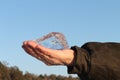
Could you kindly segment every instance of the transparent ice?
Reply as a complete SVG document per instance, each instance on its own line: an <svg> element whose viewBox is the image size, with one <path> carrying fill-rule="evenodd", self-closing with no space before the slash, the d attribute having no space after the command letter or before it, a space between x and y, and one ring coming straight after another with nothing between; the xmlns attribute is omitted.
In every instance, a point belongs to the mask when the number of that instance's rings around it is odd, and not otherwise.
<svg viewBox="0 0 120 80"><path fill-rule="evenodd" d="M56 32L52 32L42 37L35 40L33 41L35 41L39 44L45 47L53 49L60 50L67 49L68 48L68 44L66 40L64 35L62 33Z"/></svg>

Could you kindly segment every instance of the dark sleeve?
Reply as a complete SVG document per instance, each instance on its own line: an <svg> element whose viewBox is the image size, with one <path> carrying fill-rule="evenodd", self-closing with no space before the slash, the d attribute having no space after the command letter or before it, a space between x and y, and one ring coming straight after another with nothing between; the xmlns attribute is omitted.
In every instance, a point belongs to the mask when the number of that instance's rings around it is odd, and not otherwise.
<svg viewBox="0 0 120 80"><path fill-rule="evenodd" d="M83 80L120 80L120 43L102 43L94 42L90 42L85 44L81 47L79 47L75 46L71 47L72 51L73 49L76 55L75 56L75 61L73 65L72 66L68 66L68 73L71 74L78 74L79 77Z"/></svg>

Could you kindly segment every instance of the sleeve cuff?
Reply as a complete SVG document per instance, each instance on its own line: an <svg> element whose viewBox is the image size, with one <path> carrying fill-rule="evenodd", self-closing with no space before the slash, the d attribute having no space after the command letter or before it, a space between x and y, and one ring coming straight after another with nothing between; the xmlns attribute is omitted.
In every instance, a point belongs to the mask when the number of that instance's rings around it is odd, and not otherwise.
<svg viewBox="0 0 120 80"><path fill-rule="evenodd" d="M79 47L75 46L71 47L71 49L74 50L75 55L76 53L75 57L75 61L73 65L71 66L67 66L68 72L70 74L80 74L78 75L83 74L84 74L88 73L90 64L90 58L87 51Z"/></svg>

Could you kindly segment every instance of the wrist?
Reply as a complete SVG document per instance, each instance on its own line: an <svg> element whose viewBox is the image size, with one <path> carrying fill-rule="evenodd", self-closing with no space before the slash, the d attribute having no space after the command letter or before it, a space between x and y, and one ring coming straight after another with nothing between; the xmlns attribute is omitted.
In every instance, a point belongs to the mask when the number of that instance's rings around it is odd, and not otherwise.
<svg viewBox="0 0 120 80"><path fill-rule="evenodd" d="M74 65L75 61L75 53L71 48L68 53L67 57L65 61L66 61L65 64L65 65L70 66Z"/></svg>

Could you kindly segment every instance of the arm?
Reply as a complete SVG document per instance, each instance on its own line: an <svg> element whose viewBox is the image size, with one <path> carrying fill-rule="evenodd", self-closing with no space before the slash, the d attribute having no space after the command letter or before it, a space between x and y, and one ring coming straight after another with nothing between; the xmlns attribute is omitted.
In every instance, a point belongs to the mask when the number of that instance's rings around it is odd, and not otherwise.
<svg viewBox="0 0 120 80"><path fill-rule="evenodd" d="M80 48L80 47L75 46L70 49L64 50L55 50L49 49L35 43L36 42L30 41L25 41L23 44L23 49L29 54L34 57L43 62L47 65L63 65L68 66L68 73L74 73L79 75L82 80L115 80L119 80L120 78L119 73L120 75L120 50L120 43L87 43Z"/></svg>
<svg viewBox="0 0 120 80"><path fill-rule="evenodd" d="M68 66L68 73L77 73L82 79L83 80L119 80L120 78L120 51L119 52L120 48L120 43L101 43L93 42L91 43L87 43L80 48L76 46L75 46L70 49L73 49L76 53L76 59L74 65L75 66Z"/></svg>

